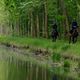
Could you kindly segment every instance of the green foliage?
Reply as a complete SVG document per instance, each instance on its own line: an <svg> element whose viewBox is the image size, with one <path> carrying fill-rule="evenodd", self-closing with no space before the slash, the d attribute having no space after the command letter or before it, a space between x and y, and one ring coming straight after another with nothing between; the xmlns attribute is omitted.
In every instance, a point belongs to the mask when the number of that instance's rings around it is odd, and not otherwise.
<svg viewBox="0 0 80 80"><path fill-rule="evenodd" d="M7 11L6 9L5 11L5 5L4 0L1 0L0 3L0 24L5 24L8 20L9 15Z"/></svg>
<svg viewBox="0 0 80 80"><path fill-rule="evenodd" d="M1 0L0 3L1 7L0 5L0 23L8 22L7 23L10 28L12 25L12 32L10 32L14 35L23 35L23 36L27 35L31 36L31 31L35 31L33 32L34 37L35 35L35 38L38 33L40 37L44 37L47 31L44 30L48 30L45 28L49 28L48 29L49 36L51 34L52 24L54 19L56 23L57 22L59 33L60 31L60 35L62 35L62 34L65 30L64 26L65 28L66 26L64 25L68 24L71 25L71 23L74 19L75 18L78 22L79 24L80 18L80 1L78 0L61 0L63 1L57 0ZM45 21L48 25L49 26L45 26ZM48 20L45 19L45 15L47 18L48 16ZM66 23L66 16L67 18L67 22L69 23ZM52 20L52 23L48 21ZM37 28L38 26L39 27L38 29L40 30L37 30ZM34 33L35 32L38 31L37 33ZM17 29L18 31L18 32L16 31ZM46 6L46 11L45 9ZM64 11L63 9L64 7ZM37 19L36 17L37 15ZM37 24L36 22L37 20ZM46 15L47 13L47 16ZM5 25L6 27L6 24ZM48 37L48 34L47 35Z"/></svg>
<svg viewBox="0 0 80 80"><path fill-rule="evenodd" d="M67 59L65 62L64 60L64 64L63 67L64 65L64 70L65 72L69 72L70 70L70 63Z"/></svg>
<svg viewBox="0 0 80 80"><path fill-rule="evenodd" d="M64 66L65 68L69 68L70 66L70 62L68 61L64 61Z"/></svg>
<svg viewBox="0 0 80 80"><path fill-rule="evenodd" d="M80 60L78 63L78 67L80 70Z"/></svg>
<svg viewBox="0 0 80 80"><path fill-rule="evenodd" d="M53 62L58 61L62 60L61 59L61 57L60 53L53 53L52 58Z"/></svg>
<svg viewBox="0 0 80 80"><path fill-rule="evenodd" d="M78 75L80 78L80 71L79 73L80 67L80 60L78 63Z"/></svg>
<svg viewBox="0 0 80 80"><path fill-rule="evenodd" d="M70 47L70 45L63 45L61 49L64 51L68 50Z"/></svg>

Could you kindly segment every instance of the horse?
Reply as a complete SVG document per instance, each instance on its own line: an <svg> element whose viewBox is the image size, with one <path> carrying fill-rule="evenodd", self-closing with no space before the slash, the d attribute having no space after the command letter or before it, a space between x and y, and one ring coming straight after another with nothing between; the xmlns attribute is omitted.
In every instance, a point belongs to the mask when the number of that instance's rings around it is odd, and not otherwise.
<svg viewBox="0 0 80 80"><path fill-rule="evenodd" d="M75 43L77 42L78 33L78 30L77 29L73 29L69 31L69 43L72 43L70 42Z"/></svg>
<svg viewBox="0 0 80 80"><path fill-rule="evenodd" d="M51 35L53 40L51 40L56 42L57 38L59 35L57 30L53 29Z"/></svg>

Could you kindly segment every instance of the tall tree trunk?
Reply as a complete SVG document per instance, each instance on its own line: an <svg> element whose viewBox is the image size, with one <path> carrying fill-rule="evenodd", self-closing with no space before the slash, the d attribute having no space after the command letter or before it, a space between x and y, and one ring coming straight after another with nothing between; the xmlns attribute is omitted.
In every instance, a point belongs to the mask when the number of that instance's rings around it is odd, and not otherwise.
<svg viewBox="0 0 80 80"><path fill-rule="evenodd" d="M27 32L29 38L30 35L30 14L28 14L28 21Z"/></svg>
<svg viewBox="0 0 80 80"><path fill-rule="evenodd" d="M33 37L34 32L33 29L33 15L31 11L31 36Z"/></svg>
<svg viewBox="0 0 80 80"><path fill-rule="evenodd" d="M39 17L37 13L36 17L36 21L37 29L37 37L39 37Z"/></svg>
<svg viewBox="0 0 80 80"><path fill-rule="evenodd" d="M65 18L63 21L63 25L65 29L65 34L68 30L69 32L69 24L67 14L66 8L64 0L60 0L61 2L61 7L63 12L62 13Z"/></svg>
<svg viewBox="0 0 80 80"><path fill-rule="evenodd" d="M15 22L16 34L17 35L19 36L19 20L15 20Z"/></svg>
<svg viewBox="0 0 80 80"><path fill-rule="evenodd" d="M44 20L45 22L44 15L45 15L43 11L42 20L42 37L45 37L45 23Z"/></svg>
<svg viewBox="0 0 80 80"><path fill-rule="evenodd" d="M45 37L48 38L48 18L47 5L47 0L45 0L44 9L45 7Z"/></svg>

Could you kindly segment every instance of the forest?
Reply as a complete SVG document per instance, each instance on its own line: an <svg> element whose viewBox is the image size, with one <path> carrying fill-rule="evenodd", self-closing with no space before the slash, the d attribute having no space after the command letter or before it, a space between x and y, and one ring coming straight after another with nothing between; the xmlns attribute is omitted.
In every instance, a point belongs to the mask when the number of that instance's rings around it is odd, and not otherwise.
<svg viewBox="0 0 80 80"><path fill-rule="evenodd" d="M80 80L80 0L0 0L0 80ZM57 33L54 35L58 35L57 36L53 36L53 32L55 32L56 30L57 28ZM75 24L73 27L73 22L77 22ZM56 29L53 28L56 23ZM57 40L54 41L52 40L56 38ZM75 28L76 25L77 28ZM75 29L73 29L74 26Z"/></svg>
<svg viewBox="0 0 80 80"><path fill-rule="evenodd" d="M43 1L39 0L1 0L0 3L0 26L1 30L0 32L3 34L5 34L19 36L40 37L46 38L50 38L52 26L52 23L53 25L55 21L56 22L58 26L58 30L60 34L60 36L64 36L63 33L64 35L66 31L69 31L72 22L75 18L78 23L79 26L80 24L79 22L80 18L80 1L78 0L55 0L57 1L53 0L41 0Z"/></svg>

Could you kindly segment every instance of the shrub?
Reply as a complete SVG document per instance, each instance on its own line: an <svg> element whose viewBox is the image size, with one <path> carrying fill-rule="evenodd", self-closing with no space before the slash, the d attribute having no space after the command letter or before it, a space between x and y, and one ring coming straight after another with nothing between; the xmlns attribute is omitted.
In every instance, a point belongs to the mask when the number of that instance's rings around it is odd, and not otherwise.
<svg viewBox="0 0 80 80"><path fill-rule="evenodd" d="M78 63L78 71L77 71L79 78L80 76L80 60Z"/></svg>
<svg viewBox="0 0 80 80"><path fill-rule="evenodd" d="M69 72L70 68L70 62L66 60L65 62L64 60L64 65L63 68L64 66L64 71L67 72Z"/></svg>
<svg viewBox="0 0 80 80"><path fill-rule="evenodd" d="M58 53L53 53L52 58L53 61L60 61L61 59L61 55Z"/></svg>
<svg viewBox="0 0 80 80"><path fill-rule="evenodd" d="M61 49L64 51L69 50L67 49L71 46L67 45L64 45Z"/></svg>

